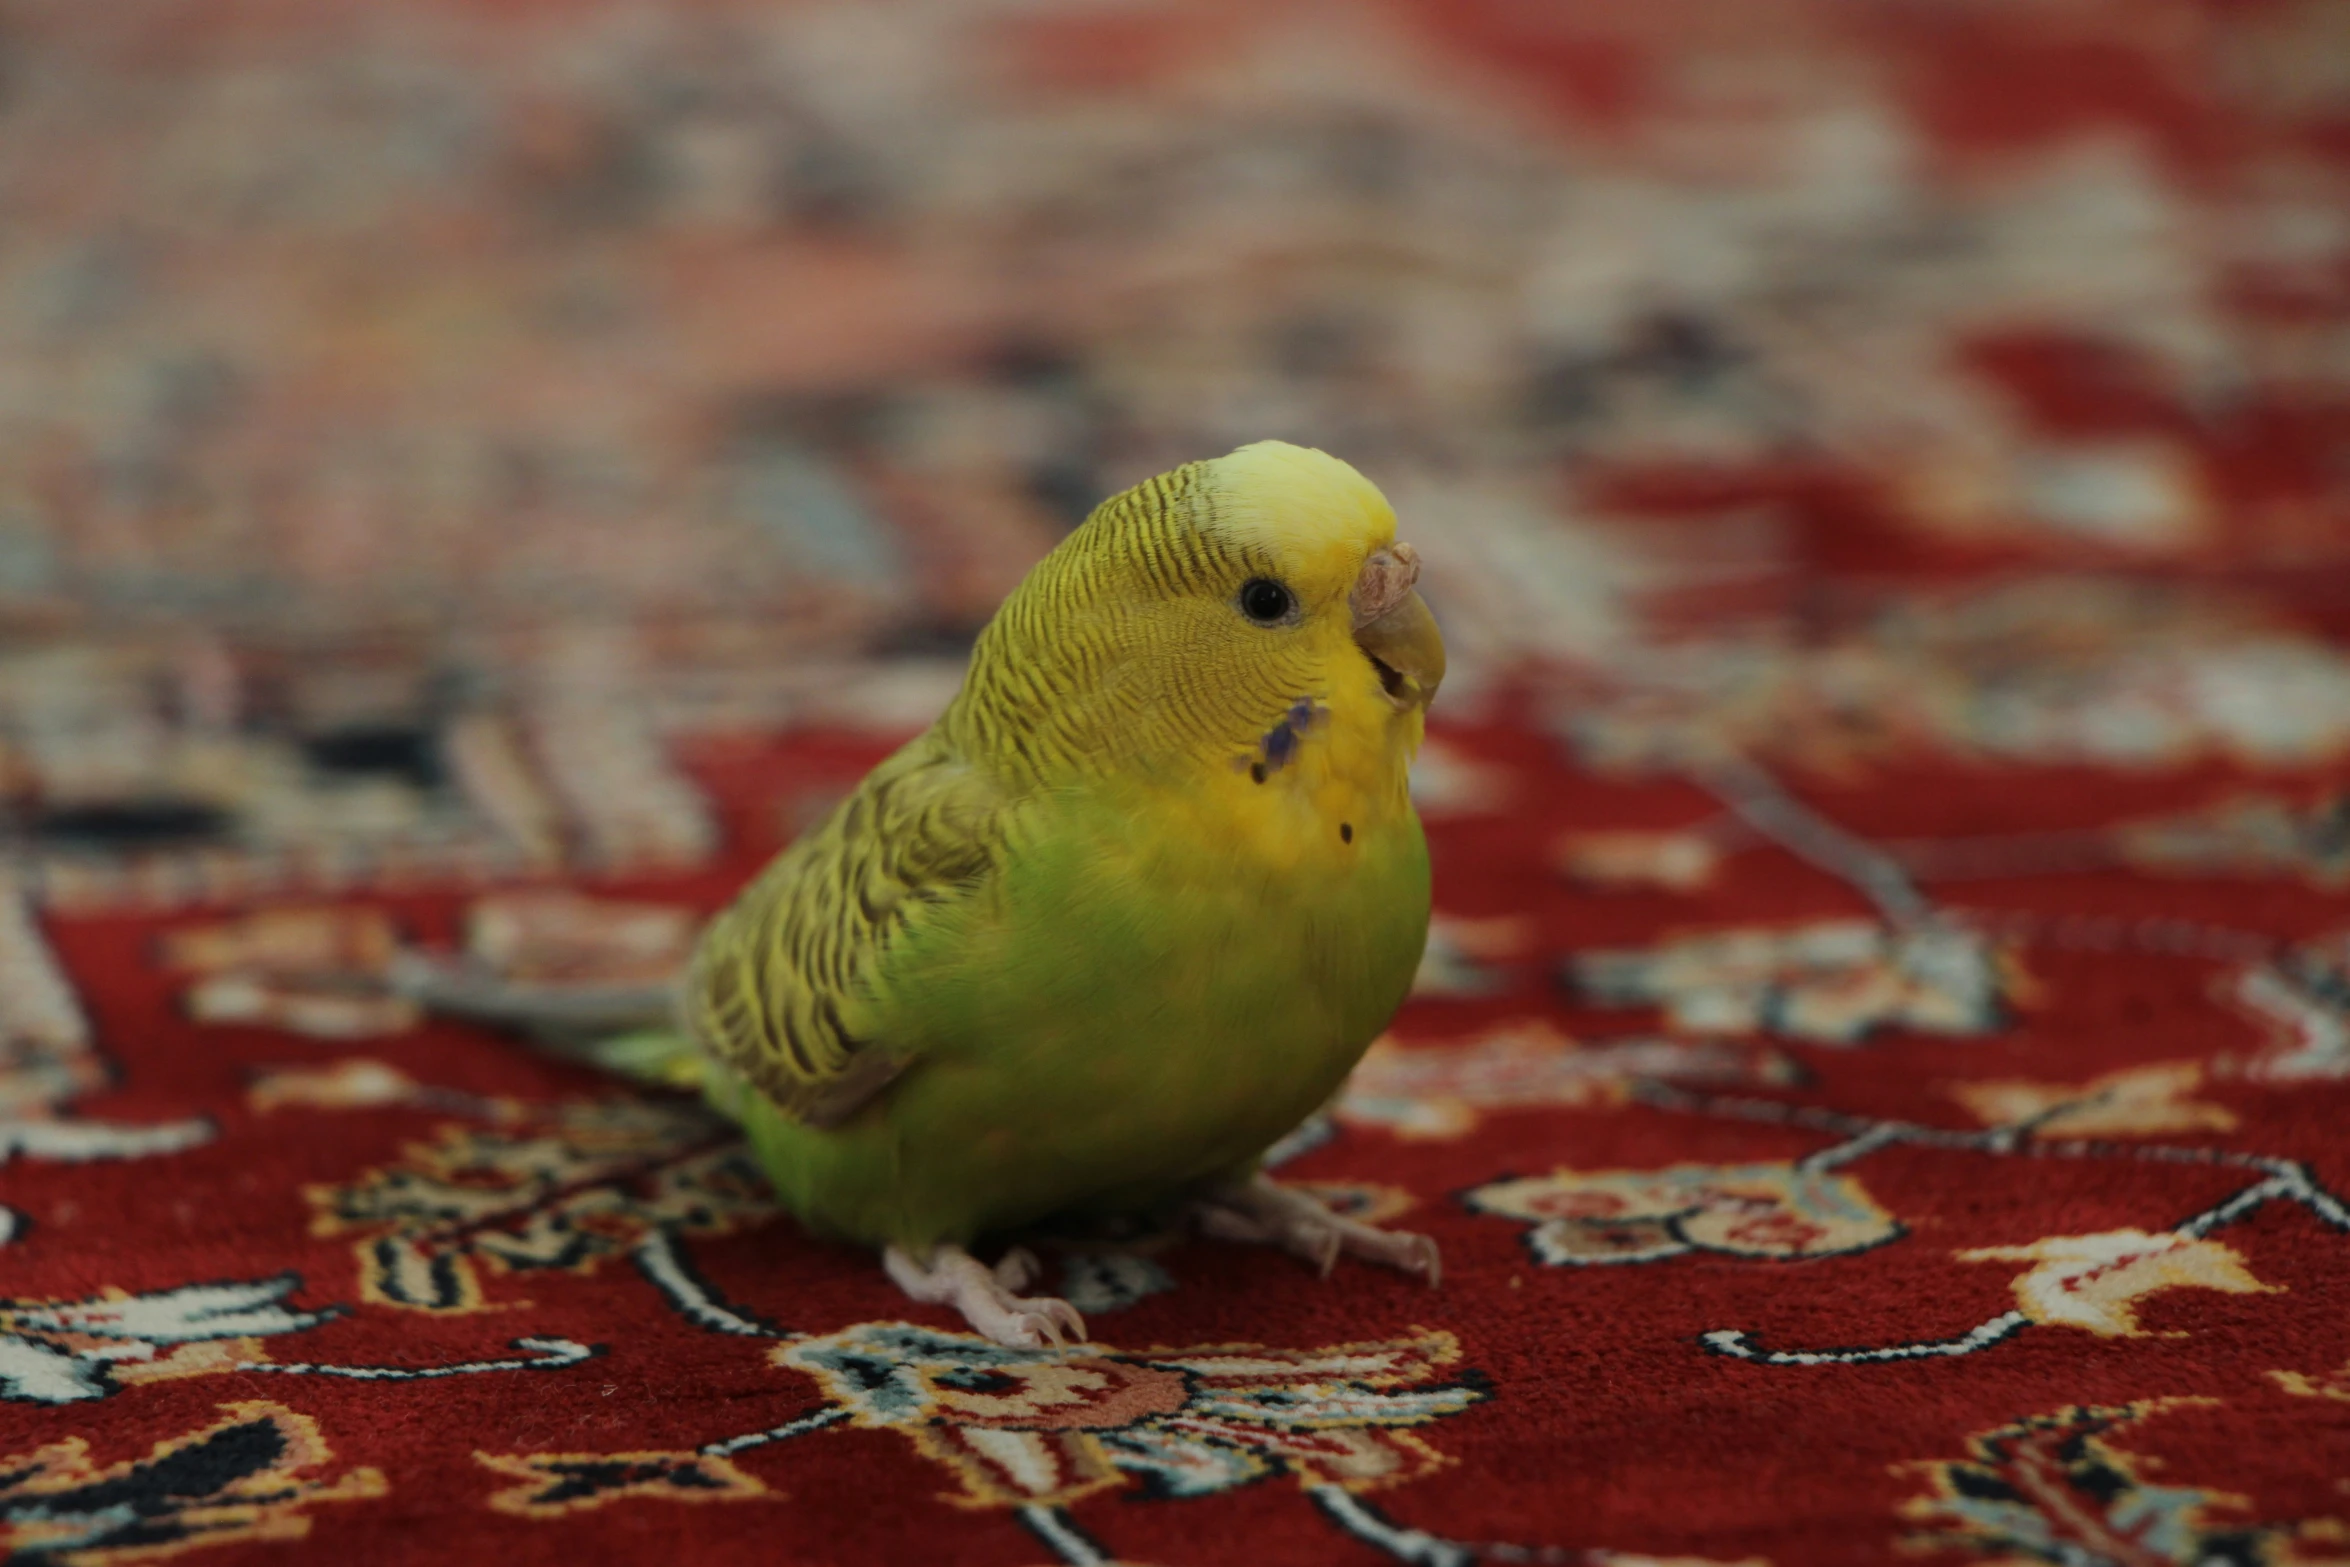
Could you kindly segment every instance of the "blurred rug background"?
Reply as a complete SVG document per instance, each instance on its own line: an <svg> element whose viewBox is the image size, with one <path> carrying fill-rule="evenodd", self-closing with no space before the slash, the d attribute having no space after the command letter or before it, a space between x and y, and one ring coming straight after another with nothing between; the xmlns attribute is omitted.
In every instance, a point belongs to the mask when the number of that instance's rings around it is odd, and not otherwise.
<svg viewBox="0 0 2350 1567"><path fill-rule="evenodd" d="M301 1540L360 1562L496 1549L518 1560L1107 1561L2319 1562L2350 1559L2350 1234L2350 905L2350 7L2335 0L1221 4L912 3L26 4L0 18L0 1542L24 1561L279 1560ZM994 1351L775 1216L723 1126L408 1010L383 983L404 948L451 947L543 984L663 973L706 910L951 694L969 638L1003 592L1103 495L1165 467L1274 435L1346 456L1395 499L1456 658L1417 785L1437 856L1439 922L1416 1000L1284 1172L1444 1243L1442 1292L1152 1236L1060 1236L1051 1266L1100 1339L1072 1361Z"/></svg>

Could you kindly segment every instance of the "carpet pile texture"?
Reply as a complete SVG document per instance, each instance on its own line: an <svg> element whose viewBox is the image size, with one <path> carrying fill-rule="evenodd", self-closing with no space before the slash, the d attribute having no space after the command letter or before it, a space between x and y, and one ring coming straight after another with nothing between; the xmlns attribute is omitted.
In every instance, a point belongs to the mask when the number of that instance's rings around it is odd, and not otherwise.
<svg viewBox="0 0 2350 1567"><path fill-rule="evenodd" d="M870 1257L808 1240L771 1210L739 1146L692 1102L628 1093L469 1026L342 1015L361 1040L190 1015L190 997L246 985L284 1007L353 1005L330 985L409 943L530 956L669 934L664 912L705 906L752 861L597 890L588 906L540 893L418 894L12 924L3 954L16 993L47 987L60 1038L12 1064L14 1094L63 1073L105 1078L59 1114L16 1124L0 1378L0 1510L24 1560L273 1559L279 1541L362 1561L410 1558L461 1539L471 1559L1121 1561L1874 1561L1915 1549L1971 1561L2294 1562L2340 1559L2350 1454L2350 1215L2341 1129L2350 1061L2343 796L2207 766L2120 782L2093 769L1879 762L1857 777L1697 763L1680 779L1575 765L1545 724L1523 715L1442 730L1423 778L1442 910L1420 993L1331 1109L1283 1149L1282 1177L1439 1239L1447 1268L1435 1291L1350 1263L1323 1281L1281 1257L1170 1236L1048 1236L1049 1281L1089 1312L1096 1342L1075 1354L1006 1352L899 1298ZM702 759L706 787L835 783L879 747L870 738L801 735Z"/></svg>
<svg viewBox="0 0 2350 1567"><path fill-rule="evenodd" d="M411 4L30 9L8 23L0 123L0 1253L0 1556L47 1565L344 1563L1549 1564L1571 1567L2350 1564L2350 185L2350 33L2341 4L1301 3L1150 5ZM1111 488L1266 435L1332 449L1393 494L1456 659L1414 782L1434 854L1437 919L1413 998L1335 1101L1276 1150L1279 1178L1441 1244L1442 1286L1155 1232L1054 1232L1030 1240L1094 1339L1062 1354L1000 1350L775 1212L737 1139L690 1098L638 1091L399 1001L384 976L418 948L553 986L663 975L702 916L945 700L972 629L1034 558Z"/></svg>

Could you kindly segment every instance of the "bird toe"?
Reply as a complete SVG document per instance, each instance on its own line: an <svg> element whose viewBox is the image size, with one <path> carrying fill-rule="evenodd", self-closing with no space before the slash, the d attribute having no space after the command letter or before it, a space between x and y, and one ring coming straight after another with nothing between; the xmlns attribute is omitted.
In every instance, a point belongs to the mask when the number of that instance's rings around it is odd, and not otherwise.
<svg viewBox="0 0 2350 1567"><path fill-rule="evenodd" d="M1042 1274L1042 1264L1033 1251L1023 1246L1016 1246L1007 1251L994 1267L993 1275L997 1283L1008 1291L1016 1292L1036 1281Z"/></svg>
<svg viewBox="0 0 2350 1567"><path fill-rule="evenodd" d="M1018 1313L1009 1316L985 1335L997 1344L1010 1348L1028 1350L1044 1348L1051 1341L1049 1323L1040 1315L1032 1313Z"/></svg>

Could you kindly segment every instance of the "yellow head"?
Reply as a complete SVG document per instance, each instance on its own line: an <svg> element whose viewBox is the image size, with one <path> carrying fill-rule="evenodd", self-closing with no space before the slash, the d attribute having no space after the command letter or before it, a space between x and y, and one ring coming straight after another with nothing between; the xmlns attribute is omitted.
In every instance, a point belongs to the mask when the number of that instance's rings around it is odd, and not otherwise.
<svg viewBox="0 0 2350 1567"><path fill-rule="evenodd" d="M1417 556L1395 540L1395 514L1378 490L1352 467L1319 451L1268 440L1152 479L1106 501L1016 588L979 639L966 685L946 721L960 740L1033 777L1244 758L1299 704L1390 735L1400 757L1408 757L1444 668L1443 640L1416 590Z"/></svg>

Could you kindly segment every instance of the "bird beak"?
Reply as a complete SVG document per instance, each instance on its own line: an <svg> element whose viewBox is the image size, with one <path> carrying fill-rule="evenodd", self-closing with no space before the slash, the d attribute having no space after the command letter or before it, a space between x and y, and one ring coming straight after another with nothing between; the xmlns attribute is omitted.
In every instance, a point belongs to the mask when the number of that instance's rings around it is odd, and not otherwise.
<svg viewBox="0 0 2350 1567"><path fill-rule="evenodd" d="M1409 544L1399 543L1374 552L1365 563L1350 597L1355 640L1377 670L1383 690L1398 709L1425 707L1432 699L1444 675L1446 664L1443 640L1434 617L1415 588L1420 566L1416 551Z"/></svg>

